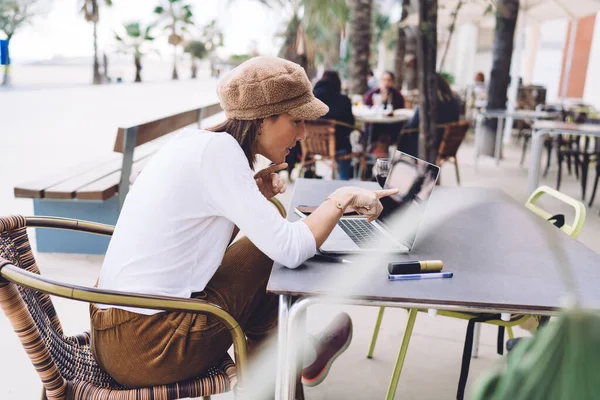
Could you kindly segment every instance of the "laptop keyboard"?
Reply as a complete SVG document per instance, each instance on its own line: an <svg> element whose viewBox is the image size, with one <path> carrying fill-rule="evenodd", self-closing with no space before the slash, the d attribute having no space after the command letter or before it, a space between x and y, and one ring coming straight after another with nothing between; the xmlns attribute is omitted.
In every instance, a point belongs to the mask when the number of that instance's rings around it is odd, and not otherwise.
<svg viewBox="0 0 600 400"><path fill-rule="evenodd" d="M343 219L338 222L339 225L348 236L361 248L365 248L382 247L391 243L392 243L391 239L370 223L363 219L352 219Z"/></svg>

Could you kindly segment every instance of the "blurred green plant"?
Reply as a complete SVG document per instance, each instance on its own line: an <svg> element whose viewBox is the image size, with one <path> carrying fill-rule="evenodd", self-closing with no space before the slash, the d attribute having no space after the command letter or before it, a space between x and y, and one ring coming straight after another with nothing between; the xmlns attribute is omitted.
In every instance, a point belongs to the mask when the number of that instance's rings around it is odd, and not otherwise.
<svg viewBox="0 0 600 400"><path fill-rule="evenodd" d="M151 25L144 27L138 22L131 22L123 25L122 33L115 32L115 39L118 44L118 52L126 54L132 54L134 57L134 61L136 73L135 78L135 82L142 82L141 72L142 68L142 59L146 52L151 50L146 48L148 43L154 41L155 37L151 33L154 25Z"/></svg>
<svg viewBox="0 0 600 400"><path fill-rule="evenodd" d="M337 68L340 63L340 51L341 39L345 32L345 26L349 19L349 10L346 0L254 0L270 8L281 11L283 23L283 28L278 36L284 39L279 54L282 57L300 64L311 78L315 75L317 64L322 64L327 68ZM236 0L230 0L231 4Z"/></svg>
<svg viewBox="0 0 600 400"><path fill-rule="evenodd" d="M193 79L197 77L197 67L196 60L200 60L204 59L208 56L209 52L206 47L203 41L199 40L194 40L187 42L184 46L184 52L190 54L192 58L191 69L191 78Z"/></svg>
<svg viewBox="0 0 600 400"><path fill-rule="evenodd" d="M93 23L93 45L94 49L93 70L93 84L101 84L102 80L100 72L98 56L97 29L97 25L99 21L100 13L100 4L103 4L107 6L112 6L112 0L79 0L80 11L83 15L86 21Z"/></svg>
<svg viewBox="0 0 600 400"><path fill-rule="evenodd" d="M228 62L230 64L234 66L236 66L250 59L255 56L252 54L234 54L229 57Z"/></svg>
<svg viewBox="0 0 600 400"><path fill-rule="evenodd" d="M597 399L600 392L600 382L597 378L600 367L600 317L597 313L576 308L566 310L557 318L538 330L532 338L522 339L509 353L502 366L491 373L485 374L475 388L473 400L552 400L575 399Z"/></svg>
<svg viewBox="0 0 600 400"><path fill-rule="evenodd" d="M447 82L452 85L453 84L455 83L455 77L452 73L446 72L440 72L440 75L445 78Z"/></svg>
<svg viewBox="0 0 600 400"><path fill-rule="evenodd" d="M169 32L168 39L168 43L173 46L174 52L172 79L178 80L177 61L177 48L182 45L184 41L184 34L189 31L189 26L194 25L192 7L191 5L186 3L182 0L162 0L163 5L156 6L153 12L159 16L157 23L163 25L164 29Z"/></svg>

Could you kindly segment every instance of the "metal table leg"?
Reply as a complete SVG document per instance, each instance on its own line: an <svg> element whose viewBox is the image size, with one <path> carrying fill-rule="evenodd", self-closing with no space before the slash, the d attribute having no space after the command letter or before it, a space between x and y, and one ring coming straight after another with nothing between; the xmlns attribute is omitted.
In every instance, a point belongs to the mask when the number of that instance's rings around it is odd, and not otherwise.
<svg viewBox="0 0 600 400"><path fill-rule="evenodd" d="M542 139L546 131L544 130L537 130L532 132L531 150L530 159L530 164L528 174L528 192L531 193L538 187L539 181L539 177L540 163L542 151Z"/></svg>
<svg viewBox="0 0 600 400"><path fill-rule="evenodd" d="M475 323L474 330L474 338L473 342L471 358L478 358L478 352L480 339L481 331L481 324L479 323Z"/></svg>
<svg viewBox="0 0 600 400"><path fill-rule="evenodd" d="M504 117L498 116L498 121L496 135L495 150L494 148L496 163L498 166L500 162L502 143L503 130L504 122Z"/></svg>
<svg viewBox="0 0 600 400"><path fill-rule="evenodd" d="M474 137L475 145L475 155L474 166L476 171L477 169L477 162L481 152L482 138L483 133L482 129L483 129L482 123L483 121L483 117L481 113L478 113L476 117L475 134L475 139Z"/></svg>
<svg viewBox="0 0 600 400"><path fill-rule="evenodd" d="M283 394L282 400L293 400L296 392L296 380L298 368L298 360L299 354L303 348L303 337L305 336L304 327L304 321L306 309L311 302L310 298L304 298L293 303L289 309L288 326L288 333L287 338L289 342L286 353L286 358L284 374L284 378L282 382Z"/></svg>
<svg viewBox="0 0 600 400"><path fill-rule="evenodd" d="M278 400L285 398L285 387L283 384L285 376L286 362L286 356L288 343L287 336L288 332L287 327L288 329L289 310L292 303L292 297L288 295L279 295L279 302L278 327L278 349L277 364L276 379L275 398Z"/></svg>

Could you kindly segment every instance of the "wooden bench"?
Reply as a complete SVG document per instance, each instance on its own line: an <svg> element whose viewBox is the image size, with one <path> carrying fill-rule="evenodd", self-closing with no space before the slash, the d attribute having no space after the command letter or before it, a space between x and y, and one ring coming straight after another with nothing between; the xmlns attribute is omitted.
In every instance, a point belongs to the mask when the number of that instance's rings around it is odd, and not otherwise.
<svg viewBox="0 0 600 400"><path fill-rule="evenodd" d="M115 225L122 205L129 189L129 179L132 173L138 173L158 149L163 137L168 134L190 125L201 124L202 120L222 112L221 106L218 103L137 125L118 129L113 153L104 157L81 164L67 170L48 175L14 187L14 197L34 199L34 215L60 217L87 220L111 225ZM52 252L94 254L105 254L109 241L108 237L87 234L79 232L48 230L39 229L36 233L37 251L42 252Z"/></svg>

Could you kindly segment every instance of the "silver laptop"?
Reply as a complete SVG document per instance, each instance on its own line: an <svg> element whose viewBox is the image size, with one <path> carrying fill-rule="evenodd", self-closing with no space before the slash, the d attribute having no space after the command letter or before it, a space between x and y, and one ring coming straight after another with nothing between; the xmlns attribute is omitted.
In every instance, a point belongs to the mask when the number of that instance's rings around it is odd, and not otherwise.
<svg viewBox="0 0 600 400"><path fill-rule="evenodd" d="M354 253L371 252L407 253L411 251L414 245L419 227L424 215L428 201L435 187L439 174L439 167L396 150L390 162L388 175L383 188L399 188L399 194L380 199L384 208L379 218L369 224L366 217L342 217L330 235L319 250L323 253L350 254Z"/></svg>

